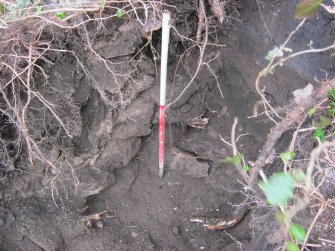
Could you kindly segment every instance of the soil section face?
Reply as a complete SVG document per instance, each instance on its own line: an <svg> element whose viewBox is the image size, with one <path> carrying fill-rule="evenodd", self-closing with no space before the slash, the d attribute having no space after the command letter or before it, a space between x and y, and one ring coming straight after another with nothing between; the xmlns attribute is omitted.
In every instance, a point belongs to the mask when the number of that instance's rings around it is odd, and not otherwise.
<svg viewBox="0 0 335 251"><path fill-rule="evenodd" d="M244 199L242 179L232 165L222 165L222 159L232 155L231 148L220 139L230 141L232 124L235 117L239 119L237 134L244 134L236 144L247 160L255 160L272 124L269 120L249 119L259 98L254 88L254 82L259 72L268 62L263 58L274 46L282 43L298 22L293 20L295 1L262 1L259 9L255 1L240 1L238 22L234 22L232 26L218 26L211 38L214 42L225 46L207 46L205 60L216 58L209 63L210 69L203 67L194 82L181 98L168 109L165 176L161 180L158 175L158 116L159 78L156 73L157 66L149 53L145 52L139 57L134 57L145 42L135 26L124 20L114 20L105 24L108 29L103 33L97 32L93 46L102 58L82 49L75 39L64 34L60 40L76 52L85 68L81 67L73 55L49 55L55 64L47 71L52 86L68 94L63 106L64 116L76 115L72 128L77 134L71 142L66 141L48 146L50 158L62 164L62 171L57 175L47 170L44 163L35 162L34 167L20 167L5 174L2 179L0 217L1 250L49 251L62 250L217 250L272 250L276 243L274 233L277 228L272 210L266 206L253 210L235 227L222 231L209 231L199 224L190 222L190 218L195 216L218 217L230 217L233 211ZM266 93L274 106L285 105L296 89L302 88L323 70L334 72L334 66L328 57L317 55L294 59L273 75L267 78ZM175 55L179 50L184 51L180 41L173 40L171 46L171 60L169 64L169 101L174 100L190 80L197 65L198 52L194 49L175 73L179 58ZM332 33L319 34L320 28L327 30L334 25L334 20L321 10L317 17L318 21L311 18L289 46L297 50L305 49L310 36L318 47L327 46L332 39ZM185 3L177 6L187 19L196 13ZM194 127L191 120L198 117L207 118L209 122L202 128ZM176 21L176 30L185 31L185 24ZM159 31L157 31L155 46L159 47ZM111 69L119 74L117 78L111 74ZM36 132L36 137L43 134L42 129ZM115 62L106 69L110 59ZM112 106L106 100L113 100Z"/></svg>

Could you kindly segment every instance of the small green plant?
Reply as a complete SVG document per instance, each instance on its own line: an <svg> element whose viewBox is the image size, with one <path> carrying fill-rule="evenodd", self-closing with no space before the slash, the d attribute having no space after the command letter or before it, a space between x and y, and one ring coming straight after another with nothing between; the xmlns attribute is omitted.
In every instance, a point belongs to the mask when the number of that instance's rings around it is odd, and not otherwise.
<svg viewBox="0 0 335 251"><path fill-rule="evenodd" d="M320 116L319 120L315 123L316 129L314 132L314 138L316 139L318 138L321 142L325 142L326 135L325 134L325 129L329 126L331 125L331 120L328 118L324 116ZM328 110L327 108L328 115L332 117L333 118L335 118L335 89L331 89L328 94ZM311 113L314 114L316 110L316 108L313 109L315 109L314 113L313 110ZM310 115L310 110L314 108L312 108L308 111L308 115L309 113Z"/></svg>
<svg viewBox="0 0 335 251"><path fill-rule="evenodd" d="M296 154L296 153L291 151L287 151L287 152L282 153L281 152L280 157L283 162L285 166L289 164L292 159L295 158Z"/></svg>
<svg viewBox="0 0 335 251"><path fill-rule="evenodd" d="M229 164L240 165L242 161L243 157L243 155L241 154L239 154L232 157L229 157L229 156L223 159L225 160L221 161L226 164Z"/></svg>
<svg viewBox="0 0 335 251"><path fill-rule="evenodd" d="M291 241L287 244L286 249L288 251L300 251L300 249L296 242L292 241Z"/></svg>
<svg viewBox="0 0 335 251"><path fill-rule="evenodd" d="M279 47L275 46L274 49L270 50L266 56L265 59L269 61L270 61L275 57L279 57L283 55L282 51L281 53Z"/></svg>
<svg viewBox="0 0 335 251"><path fill-rule="evenodd" d="M325 133L324 129L330 125L331 125L331 121L327 118L323 116L321 116L319 120L320 121L317 121L315 125L316 125L317 129L315 131L313 136L315 139L319 138L319 139L322 143L325 142Z"/></svg>
<svg viewBox="0 0 335 251"><path fill-rule="evenodd" d="M5 10L5 8L4 4L0 4L0 13L1 15L4 14Z"/></svg>
<svg viewBox="0 0 335 251"><path fill-rule="evenodd" d="M39 5L38 4L35 8L37 14L41 14L42 12L43 7Z"/></svg>
<svg viewBox="0 0 335 251"><path fill-rule="evenodd" d="M31 4L29 0L17 0L16 8L21 9L23 9L29 7Z"/></svg>
<svg viewBox="0 0 335 251"><path fill-rule="evenodd" d="M63 11L56 14L56 16L60 19L62 20L65 19L65 18L67 14L65 11Z"/></svg>
<svg viewBox="0 0 335 251"><path fill-rule="evenodd" d="M125 14L125 12L121 9L117 9L116 15L118 18L122 18Z"/></svg>
<svg viewBox="0 0 335 251"><path fill-rule="evenodd" d="M238 167L238 168L242 168L242 170L246 172L250 170L251 168L251 167L247 165L243 165L242 167L242 161L244 164L243 158L244 158L242 154L238 154L231 157L229 156L227 157L222 160L222 163L227 164L232 164Z"/></svg>
<svg viewBox="0 0 335 251"><path fill-rule="evenodd" d="M299 169L291 173L279 172L273 175L266 181L261 182L259 185L261 189L264 193L269 204L275 207L281 207L282 213L278 214L278 218L281 223L287 226L289 234L291 239L288 243L286 247L288 251L300 250L298 244L303 242L306 237L306 233L305 229L301 226L288 221L285 207L294 197L294 190L296 186L305 183L305 176L303 172ZM284 153L285 158L284 158L283 162L288 161L296 155L291 152Z"/></svg>
<svg viewBox="0 0 335 251"><path fill-rule="evenodd" d="M279 57L281 57L285 54L282 52L292 52L292 49L290 48L285 47L280 50L280 48L276 46L275 45L274 49L270 50L265 58L266 60L270 61L274 58Z"/></svg>
<svg viewBox="0 0 335 251"><path fill-rule="evenodd" d="M326 117L325 116L321 116L319 119L319 121L317 121L315 125L317 126L315 127L321 128L325 128L329 126L330 124L331 126L331 121Z"/></svg>
<svg viewBox="0 0 335 251"><path fill-rule="evenodd" d="M328 113L331 117L335 117L335 89L331 89L329 92L328 99L329 104Z"/></svg>
<svg viewBox="0 0 335 251"><path fill-rule="evenodd" d="M316 113L317 109L314 107L313 107L308 110L308 114L310 118Z"/></svg>
<svg viewBox="0 0 335 251"><path fill-rule="evenodd" d="M319 139L322 143L325 142L325 133L323 129L319 127L315 130L315 131L313 135L313 136L315 139Z"/></svg>
<svg viewBox="0 0 335 251"><path fill-rule="evenodd" d="M251 167L247 165L245 165L242 167L243 171L247 172L248 171L252 168Z"/></svg>
<svg viewBox="0 0 335 251"><path fill-rule="evenodd" d="M9 3L0 4L0 13L1 15L5 15L4 18L8 20L14 20L19 17L25 16L28 10L28 6L29 8L32 4L31 1L27 0L15 0L17 1L7 2Z"/></svg>

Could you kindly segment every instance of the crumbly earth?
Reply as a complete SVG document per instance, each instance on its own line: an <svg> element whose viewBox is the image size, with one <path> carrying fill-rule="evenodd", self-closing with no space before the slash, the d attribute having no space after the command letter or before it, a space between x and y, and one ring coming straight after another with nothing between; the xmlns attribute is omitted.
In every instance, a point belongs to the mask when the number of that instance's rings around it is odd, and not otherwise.
<svg viewBox="0 0 335 251"><path fill-rule="evenodd" d="M49 149L50 158L62 164L60 173L56 174L46 169L45 164L36 161L33 166L20 166L17 170L6 173L1 180L0 205L0 250L48 251L63 250L70 251L111 250L246 250L252 251L273 250L279 230L270 207L255 208L235 227L222 231L209 231L199 224L190 222L192 216L229 217L244 198L242 180L233 166L221 164L222 158L232 155L232 149L219 138L230 141L231 127L235 116L239 119L237 134L246 134L236 144L247 160L254 162L272 124L267 120L247 118L252 115L254 105L259 99L254 88L254 82L258 73L267 62L264 58L267 52L283 42L299 21L293 19L296 1L259 1L260 10L255 0L240 1L238 21L233 21L233 25L217 26L211 39L222 46L207 46L205 60L216 57L210 64L212 72L203 67L194 82L181 98L167 110L165 175L162 180L158 175L158 115L159 77L156 73L155 63L149 54L141 57L141 61L130 60L142 44L141 39L129 25L123 21L107 23L107 34L97 35L94 48L108 59L124 62L115 71L128 72L136 67L135 81L129 84L129 79L121 78L116 81L98 60L89 52L84 53L79 46L68 41L73 50L79 53L91 74L103 89L117 101L122 99L116 93L121 84L125 97L129 97L129 103L119 102L118 107L113 108L104 103L92 82L80 69L71 55L53 58L55 64L48 71L52 85L67 90L80 108L81 124L81 134L71 142L73 148L60 151L53 146ZM309 82L314 83L314 76L323 76L321 70L335 73L335 66L327 55L307 55L290 61L272 75L266 78L266 94L274 106L285 105L292 96L292 91L302 88ZM315 18L311 18L288 46L295 51L305 49L312 39L315 47L323 47L333 42L335 19L321 10ZM189 81L196 67L198 53L195 49L181 65L176 73L177 58L172 53L169 64L168 99L173 101ZM187 121L203 114L210 120L204 129L191 127ZM182 158L174 151L175 147L194 153L198 158ZM333 213L328 213L329 224L327 230L334 234ZM189 20L194 13L188 13L187 4L183 2L185 18ZM171 51L177 51L182 44L176 40L171 46ZM185 24L176 22L176 29L185 30Z"/></svg>

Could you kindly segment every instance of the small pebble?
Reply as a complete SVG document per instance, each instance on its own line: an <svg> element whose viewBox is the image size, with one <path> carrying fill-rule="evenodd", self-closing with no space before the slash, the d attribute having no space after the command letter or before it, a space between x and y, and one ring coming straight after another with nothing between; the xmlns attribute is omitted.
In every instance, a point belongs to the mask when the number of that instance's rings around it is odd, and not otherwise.
<svg viewBox="0 0 335 251"><path fill-rule="evenodd" d="M102 222L101 221L97 221L95 224L96 227L100 229L103 229L104 227Z"/></svg>
<svg viewBox="0 0 335 251"><path fill-rule="evenodd" d="M175 226L173 228L173 232L175 235L179 235L180 233L179 227Z"/></svg>
<svg viewBox="0 0 335 251"><path fill-rule="evenodd" d="M15 218L11 213L7 218L6 221L6 227L5 225L6 229L10 229L14 223L16 219Z"/></svg>
<svg viewBox="0 0 335 251"><path fill-rule="evenodd" d="M132 237L135 238L138 236L138 233L134 232L131 232Z"/></svg>

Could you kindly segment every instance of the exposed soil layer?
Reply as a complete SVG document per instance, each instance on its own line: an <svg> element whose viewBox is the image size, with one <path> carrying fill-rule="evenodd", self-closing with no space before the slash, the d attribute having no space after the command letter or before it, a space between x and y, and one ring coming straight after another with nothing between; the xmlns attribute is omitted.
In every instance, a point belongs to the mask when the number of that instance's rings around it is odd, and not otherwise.
<svg viewBox="0 0 335 251"><path fill-rule="evenodd" d="M75 52L90 73L85 72L71 53L60 55L50 53L49 57L54 63L51 68L45 67L51 87L65 93L71 102L63 101L64 117L76 114L68 120L77 120L72 129L78 134L74 139L47 146L50 159L61 164L61 172L57 175L46 168L45 164L36 161L33 166L19 166L4 175L1 180L0 203L0 250L50 251L57 250L216 250L272 250L276 244L277 227L273 211L266 206L255 208L235 227L222 231L209 231L199 224L190 222L192 216L222 217L231 215L234 210L244 199L242 179L233 166L220 163L223 158L232 155L232 149L220 139L220 136L230 142L231 128L235 116L239 119L237 134L247 134L239 139L237 147L247 160L255 160L272 124L269 120L246 118L252 115L255 103L260 99L255 91L254 83L258 73L268 62L263 58L274 46L282 43L299 22L293 19L296 1L259 1L260 10L255 1L240 1L238 19L231 25L217 25L211 31L210 39L214 42L226 46L207 46L205 60L217 57L209 63L211 72L204 66L193 83L181 98L168 109L165 176L162 180L158 175L158 117L159 77L156 73L157 68L149 49L139 52L145 41L130 22L117 19L105 24L107 28L104 32L93 32L97 27L88 27L89 33L96 35L93 47L106 62L120 62L109 66L120 75L116 79L92 51L82 49L79 42L66 34L60 35L59 41ZM266 79L266 95L274 106L285 106L291 98L294 90L305 87L307 83L315 83L314 77L324 78L323 71L335 73L335 66L327 54L301 56L290 61ZM333 40L335 20L322 9L315 18L310 18L288 46L295 51L306 49L310 40L317 49L331 44ZM170 101L174 100L188 83L197 65L198 52L195 48L181 63L175 73L179 58L175 56L185 49L175 37L171 42L168 81L169 85L168 96ZM204 128L193 128L188 121L202 115L210 120ZM196 13L184 3L177 6L189 21ZM176 22L176 29L182 31L193 28L182 22ZM177 151L186 151L198 157L181 157ZM99 90L103 90L109 100L113 100L113 105L106 103ZM154 35L154 46L159 47L159 30ZM285 149L286 142L284 137L277 150ZM333 213L328 212L324 217L334 221ZM326 230L334 235L334 222ZM43 134L42 129L36 132L36 137ZM41 93L47 87L41 84ZM131 72L131 77L121 74Z"/></svg>

